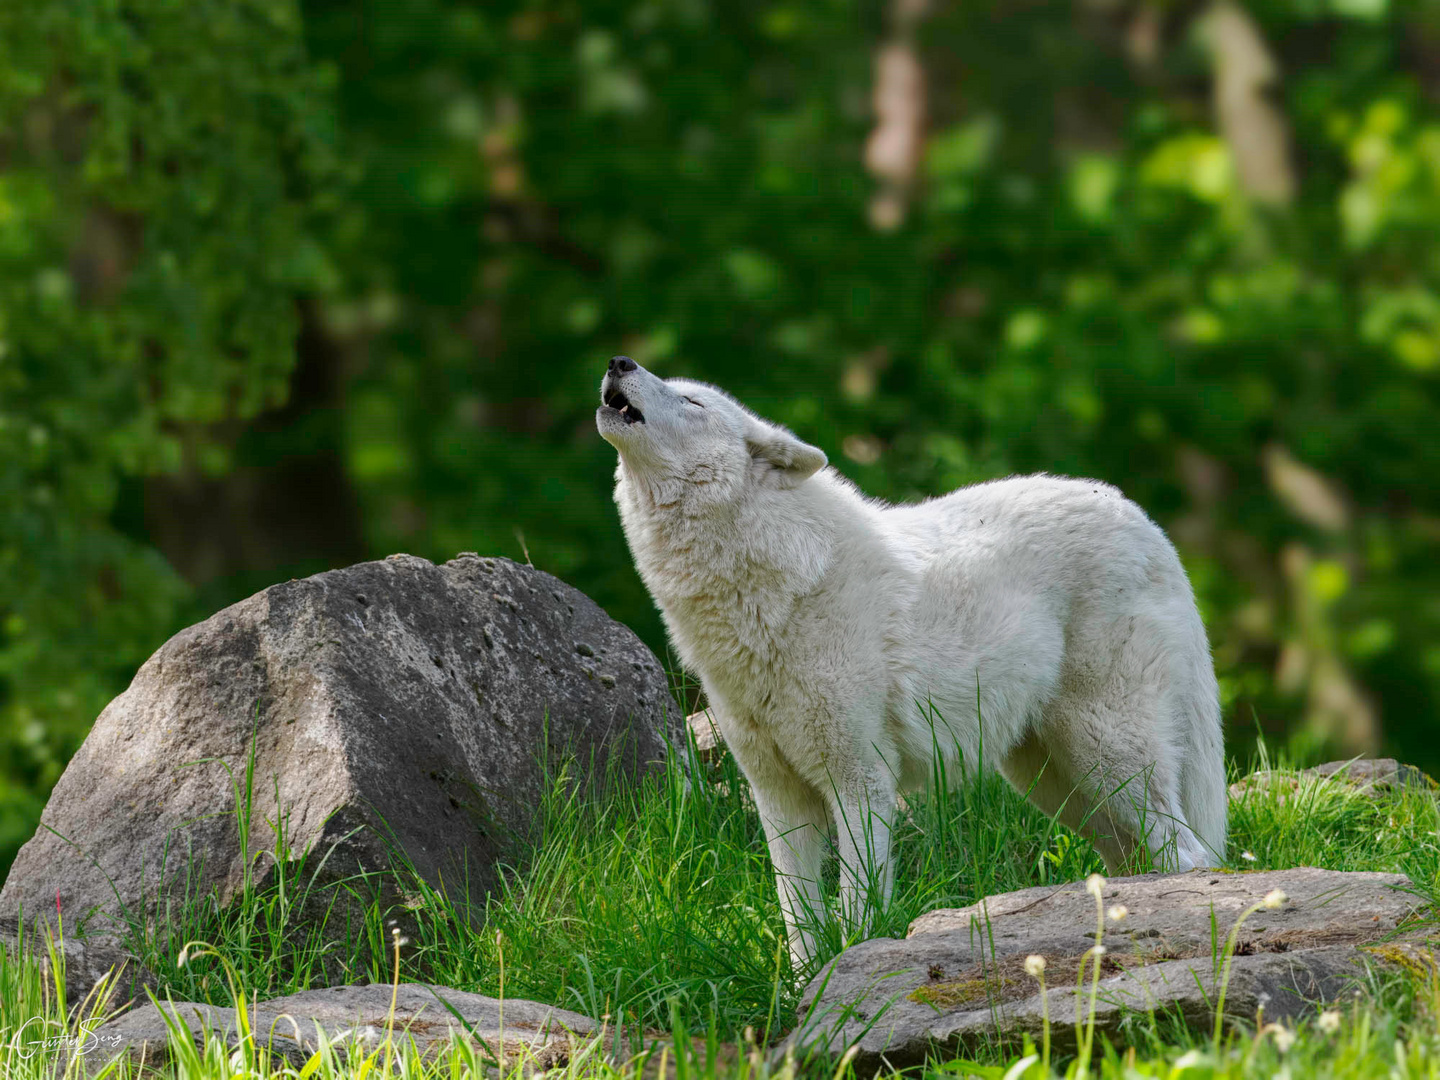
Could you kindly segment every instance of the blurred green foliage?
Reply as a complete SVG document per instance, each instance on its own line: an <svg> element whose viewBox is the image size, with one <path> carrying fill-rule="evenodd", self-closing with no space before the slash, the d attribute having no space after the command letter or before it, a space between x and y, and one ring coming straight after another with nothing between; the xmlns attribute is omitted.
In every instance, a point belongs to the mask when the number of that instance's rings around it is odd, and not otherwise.
<svg viewBox="0 0 1440 1080"><path fill-rule="evenodd" d="M49 788L97 713L176 623L188 589L153 545L112 525L123 479L185 469L221 472L230 467L221 441L204 437L211 425L242 424L285 399L294 355L296 292L317 287L327 254L307 233L332 183L334 142L323 133L330 119L301 43L298 11L282 0L145 0L0 6L0 719L0 852L29 837Z"/></svg>
<svg viewBox="0 0 1440 1080"><path fill-rule="evenodd" d="M895 11L841 0L461 3L450 0L68 0L0 8L0 861L31 833L50 785L100 709L167 634L282 576L403 549L439 560L470 549L529 559L585 590L663 651L663 632L629 560L608 494L614 453L593 434L593 408L607 356L624 351L663 374L707 378L818 444L871 495L910 500L1016 470L1094 475L1118 484L1172 532L1191 570L1210 628L1236 749L1258 725L1309 752L1388 749L1434 770L1440 673L1440 246L1440 14L1422 0L1256 0L1243 10L1274 62L1275 151L1294 171L1280 198L1256 195L1242 134L1262 105L1224 122L1214 90L1236 56L1206 31L1215 4L1088 0L936 5L912 30L925 77L926 153L895 221L871 224L878 182L865 170L877 47L897 34Z"/></svg>

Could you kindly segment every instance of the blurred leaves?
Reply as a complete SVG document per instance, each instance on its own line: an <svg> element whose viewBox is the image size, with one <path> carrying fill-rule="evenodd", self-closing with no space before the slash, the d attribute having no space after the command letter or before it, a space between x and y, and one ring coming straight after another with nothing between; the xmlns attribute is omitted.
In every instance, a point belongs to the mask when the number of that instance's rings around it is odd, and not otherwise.
<svg viewBox="0 0 1440 1080"><path fill-rule="evenodd" d="M122 5L84 2L0 8L0 387L0 776L0 839L33 829L34 810L97 714L174 624L186 588L153 547L112 523L123 478L195 468L210 475L228 471L228 453L207 434L218 425L242 423L285 399L295 351L297 292L335 281L327 254L308 229L337 168L293 4L268 0L186 3L140 0Z"/></svg>

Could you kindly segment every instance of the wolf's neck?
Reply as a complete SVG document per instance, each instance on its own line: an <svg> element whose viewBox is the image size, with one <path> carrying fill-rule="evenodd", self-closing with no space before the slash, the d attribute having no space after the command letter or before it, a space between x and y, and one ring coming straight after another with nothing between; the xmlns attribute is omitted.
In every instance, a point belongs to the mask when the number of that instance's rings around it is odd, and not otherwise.
<svg viewBox="0 0 1440 1080"><path fill-rule="evenodd" d="M796 603L819 585L832 561L839 538L837 505L848 493L829 475L820 475L793 491L767 492L734 505L692 513L683 504L669 507L642 504L645 493L622 484L616 489L627 534L639 571L664 614L683 661L703 673L763 663L783 644Z"/></svg>

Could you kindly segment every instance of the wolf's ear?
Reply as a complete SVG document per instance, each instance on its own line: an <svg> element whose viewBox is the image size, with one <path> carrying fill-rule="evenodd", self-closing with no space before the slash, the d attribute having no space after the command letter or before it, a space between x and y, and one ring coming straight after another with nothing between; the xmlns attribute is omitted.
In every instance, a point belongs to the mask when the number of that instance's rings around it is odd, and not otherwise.
<svg viewBox="0 0 1440 1080"><path fill-rule="evenodd" d="M769 482L781 488L794 488L826 465L828 460L823 450L802 441L786 430L757 420L746 431L746 445L756 470Z"/></svg>

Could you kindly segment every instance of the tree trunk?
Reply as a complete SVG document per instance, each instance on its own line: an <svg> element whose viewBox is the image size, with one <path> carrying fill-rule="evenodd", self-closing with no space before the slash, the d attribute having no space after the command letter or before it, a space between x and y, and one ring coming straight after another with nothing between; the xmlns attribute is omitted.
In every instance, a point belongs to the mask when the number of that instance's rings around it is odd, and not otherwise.
<svg viewBox="0 0 1440 1080"><path fill-rule="evenodd" d="M152 477L145 483L145 522L150 540L185 579L198 588L210 586L229 593L261 587L283 577L353 563L366 557L359 506L344 465L344 397L348 380L343 349L323 330L315 302L301 301L302 322L289 398L284 407L261 415L225 439L234 448L235 468L221 477L205 477L192 462L181 474Z"/></svg>

